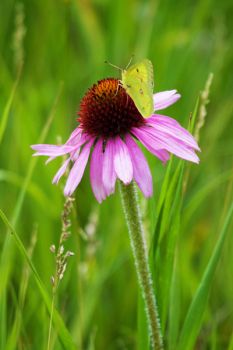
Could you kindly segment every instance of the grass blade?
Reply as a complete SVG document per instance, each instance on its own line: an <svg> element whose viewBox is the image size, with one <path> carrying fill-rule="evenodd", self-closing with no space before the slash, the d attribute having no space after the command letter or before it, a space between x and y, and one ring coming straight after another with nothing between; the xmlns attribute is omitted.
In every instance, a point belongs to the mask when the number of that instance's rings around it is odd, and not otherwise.
<svg viewBox="0 0 233 350"><path fill-rule="evenodd" d="M1 296L6 287L11 268L11 259L10 257L12 253L11 248L11 239L10 235L7 235L4 244L1 256L0 270L0 274L2 277L0 287L0 299L1 301ZM14 226L17 223L19 216L24 200L34 169L37 162L37 158L32 158L30 161L26 176L17 200L16 203L11 221ZM52 108L50 114L43 130L39 138L38 143L43 143L52 122L55 113L56 107L62 90L62 85L60 85L59 89Z"/></svg>
<svg viewBox="0 0 233 350"><path fill-rule="evenodd" d="M233 333L232 333L231 337L228 348L227 350L233 350Z"/></svg>
<svg viewBox="0 0 233 350"><path fill-rule="evenodd" d="M23 66L21 65L18 71L16 79L13 85L12 89L5 107L3 113L1 120L0 127L0 145L6 128L11 106L14 98L15 94L20 78Z"/></svg>
<svg viewBox="0 0 233 350"><path fill-rule="evenodd" d="M219 186L223 184L225 182L233 179L232 169L215 175L214 179L209 179L208 183L205 183L205 185L201 186L196 190L191 198L191 199L187 204L184 209L184 213L183 226L186 227L190 221L191 217L193 217L196 210L201 207L204 200L212 193L217 190Z"/></svg>
<svg viewBox="0 0 233 350"><path fill-rule="evenodd" d="M191 121L189 131L192 133L194 129L197 116L197 115L199 108L199 97L198 97L195 105L194 110L191 116Z"/></svg>
<svg viewBox="0 0 233 350"><path fill-rule="evenodd" d="M1 251L0 268L1 283L0 286L0 323L4 322L5 317L4 313L6 302L5 300L6 296L6 289L9 278L11 272L13 261L13 255L14 247L12 244L12 237L8 234L5 239L3 246L2 253ZM28 169L23 183L22 188L17 199L13 214L11 221L14 227L16 223L17 223L27 190L30 184L31 178L37 162L37 158L31 158ZM43 129L39 138L38 143L43 143L51 124L54 117L56 108L62 89L62 84L60 84L57 95L46 123ZM1 342L4 343L4 329L3 326L0 330L2 333L0 334Z"/></svg>
<svg viewBox="0 0 233 350"><path fill-rule="evenodd" d="M0 216L3 222L7 228L11 233L14 240L20 252L28 264L31 270L33 276L37 285L39 291L49 312L51 312L51 299L48 294L45 287L42 282L38 273L23 244L20 238L13 227L11 225L4 213L0 210ZM58 311L54 309L53 316L53 321L55 325L59 335L61 341L65 348L66 349L77 349L72 339L70 334L65 325Z"/></svg>
<svg viewBox="0 0 233 350"><path fill-rule="evenodd" d="M178 173L178 177L174 183L172 178L171 188L169 188L168 197L169 205L170 209L166 214L166 219L167 225L165 230L166 234L161 244L160 251L161 260L158 266L160 266L160 284L161 306L161 317L162 329L164 330L166 324L167 318L167 314L169 302L169 298L172 279L174 260L177 239L180 227L180 214L182 203L182 193L183 175L184 163L185 162L181 161L174 176L175 178Z"/></svg>
<svg viewBox="0 0 233 350"><path fill-rule="evenodd" d="M23 278L22 279L22 283L20 284L18 296L15 296L16 301L18 297L18 302L17 300L16 303L16 311L14 317L14 321L10 331L7 338L7 343L5 347L6 350L12 350L16 349L19 337L20 332L22 328L23 318L23 314L25 303L26 295L30 278L30 269L27 263L25 263L23 269L22 274ZM27 251L28 256L32 259L33 252L36 244L37 238L37 229L34 228L33 232L32 233L31 241Z"/></svg>
<svg viewBox="0 0 233 350"><path fill-rule="evenodd" d="M169 316L168 314L169 319L168 322L169 326L168 335L168 349L170 350L174 350L176 349L176 345L179 332L179 328L180 314L181 309L180 290L179 271L178 273L177 261L178 251L176 251L175 254L173 268L171 283L170 293L170 297L169 302L170 302L169 309Z"/></svg>
<svg viewBox="0 0 233 350"><path fill-rule="evenodd" d="M192 349L196 340L199 330L201 326L203 317L209 294L212 281L213 281L214 276L217 265L221 256L223 246L227 233L227 229L230 223L232 217L233 211L233 201L227 215L222 229L218 240L212 255L207 266L202 279L188 311L182 330L179 342L177 349L182 350Z"/></svg>

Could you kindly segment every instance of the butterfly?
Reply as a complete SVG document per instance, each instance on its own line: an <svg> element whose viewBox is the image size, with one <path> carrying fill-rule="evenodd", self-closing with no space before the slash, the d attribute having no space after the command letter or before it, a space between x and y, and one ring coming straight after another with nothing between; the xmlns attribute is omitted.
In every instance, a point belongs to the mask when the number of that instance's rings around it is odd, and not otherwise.
<svg viewBox="0 0 233 350"><path fill-rule="evenodd" d="M118 69L122 72L122 78L120 84L125 90L130 97L131 97L135 104L137 108L143 117L150 117L154 110L153 95L154 80L153 68L152 62L148 59L144 59L141 61L133 65L128 69L131 62L131 59L126 69L122 69L106 61L104 62Z"/></svg>
<svg viewBox="0 0 233 350"><path fill-rule="evenodd" d="M133 65L128 69L122 70L122 78L121 82L123 87L134 102L137 108L143 117L149 117L154 112L153 91L154 83L153 66L151 61L147 59L143 59L142 61Z"/></svg>

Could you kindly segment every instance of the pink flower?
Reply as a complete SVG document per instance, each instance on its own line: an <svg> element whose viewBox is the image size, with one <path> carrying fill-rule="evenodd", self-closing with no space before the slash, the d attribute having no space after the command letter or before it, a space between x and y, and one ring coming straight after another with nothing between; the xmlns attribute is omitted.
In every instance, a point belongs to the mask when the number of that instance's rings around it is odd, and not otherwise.
<svg viewBox="0 0 233 350"><path fill-rule="evenodd" d="M145 196L150 197L153 191L152 178L148 164L136 141L140 141L147 149L165 164L168 160L171 152L179 157L198 164L199 159L195 153L199 148L193 136L176 121L169 117L157 113L146 119L141 116L133 101L119 84L118 79L108 78L100 81L89 89L81 102L78 121L79 125L72 133L64 145L55 145L43 144L31 145L32 149L36 151L35 156L42 155L50 157L47 162L59 156L67 155L67 158L53 179L53 183L57 183L64 174L69 164L73 164L63 192L67 196L72 195L82 178L90 155L90 179L93 192L98 202L102 202L105 198L114 192L117 178L127 185L134 179ZM164 109L177 101L181 97L175 90L154 93L154 104L155 110Z"/></svg>

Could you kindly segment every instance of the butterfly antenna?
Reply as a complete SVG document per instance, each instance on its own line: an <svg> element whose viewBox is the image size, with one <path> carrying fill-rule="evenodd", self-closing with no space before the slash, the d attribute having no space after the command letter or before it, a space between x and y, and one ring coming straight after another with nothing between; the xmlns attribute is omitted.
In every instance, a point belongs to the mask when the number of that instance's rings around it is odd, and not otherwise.
<svg viewBox="0 0 233 350"><path fill-rule="evenodd" d="M105 63L121 71L122 71L122 68L119 67L113 64L106 60L104 63Z"/></svg>
<svg viewBox="0 0 233 350"><path fill-rule="evenodd" d="M132 54L130 59L125 69L126 70L127 70L131 63L133 58L134 58L134 56L136 55Z"/></svg>

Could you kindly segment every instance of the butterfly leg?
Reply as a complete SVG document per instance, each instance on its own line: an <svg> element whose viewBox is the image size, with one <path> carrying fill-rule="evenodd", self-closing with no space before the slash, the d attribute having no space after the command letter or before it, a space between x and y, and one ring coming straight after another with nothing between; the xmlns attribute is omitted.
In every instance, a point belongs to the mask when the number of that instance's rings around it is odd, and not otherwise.
<svg viewBox="0 0 233 350"><path fill-rule="evenodd" d="M119 86L121 86L120 81L118 81L117 89L115 94L114 97L117 96L119 90Z"/></svg>
<svg viewBox="0 0 233 350"><path fill-rule="evenodd" d="M126 94L127 95L126 100L126 108L128 105L128 100L129 96L130 95Z"/></svg>

